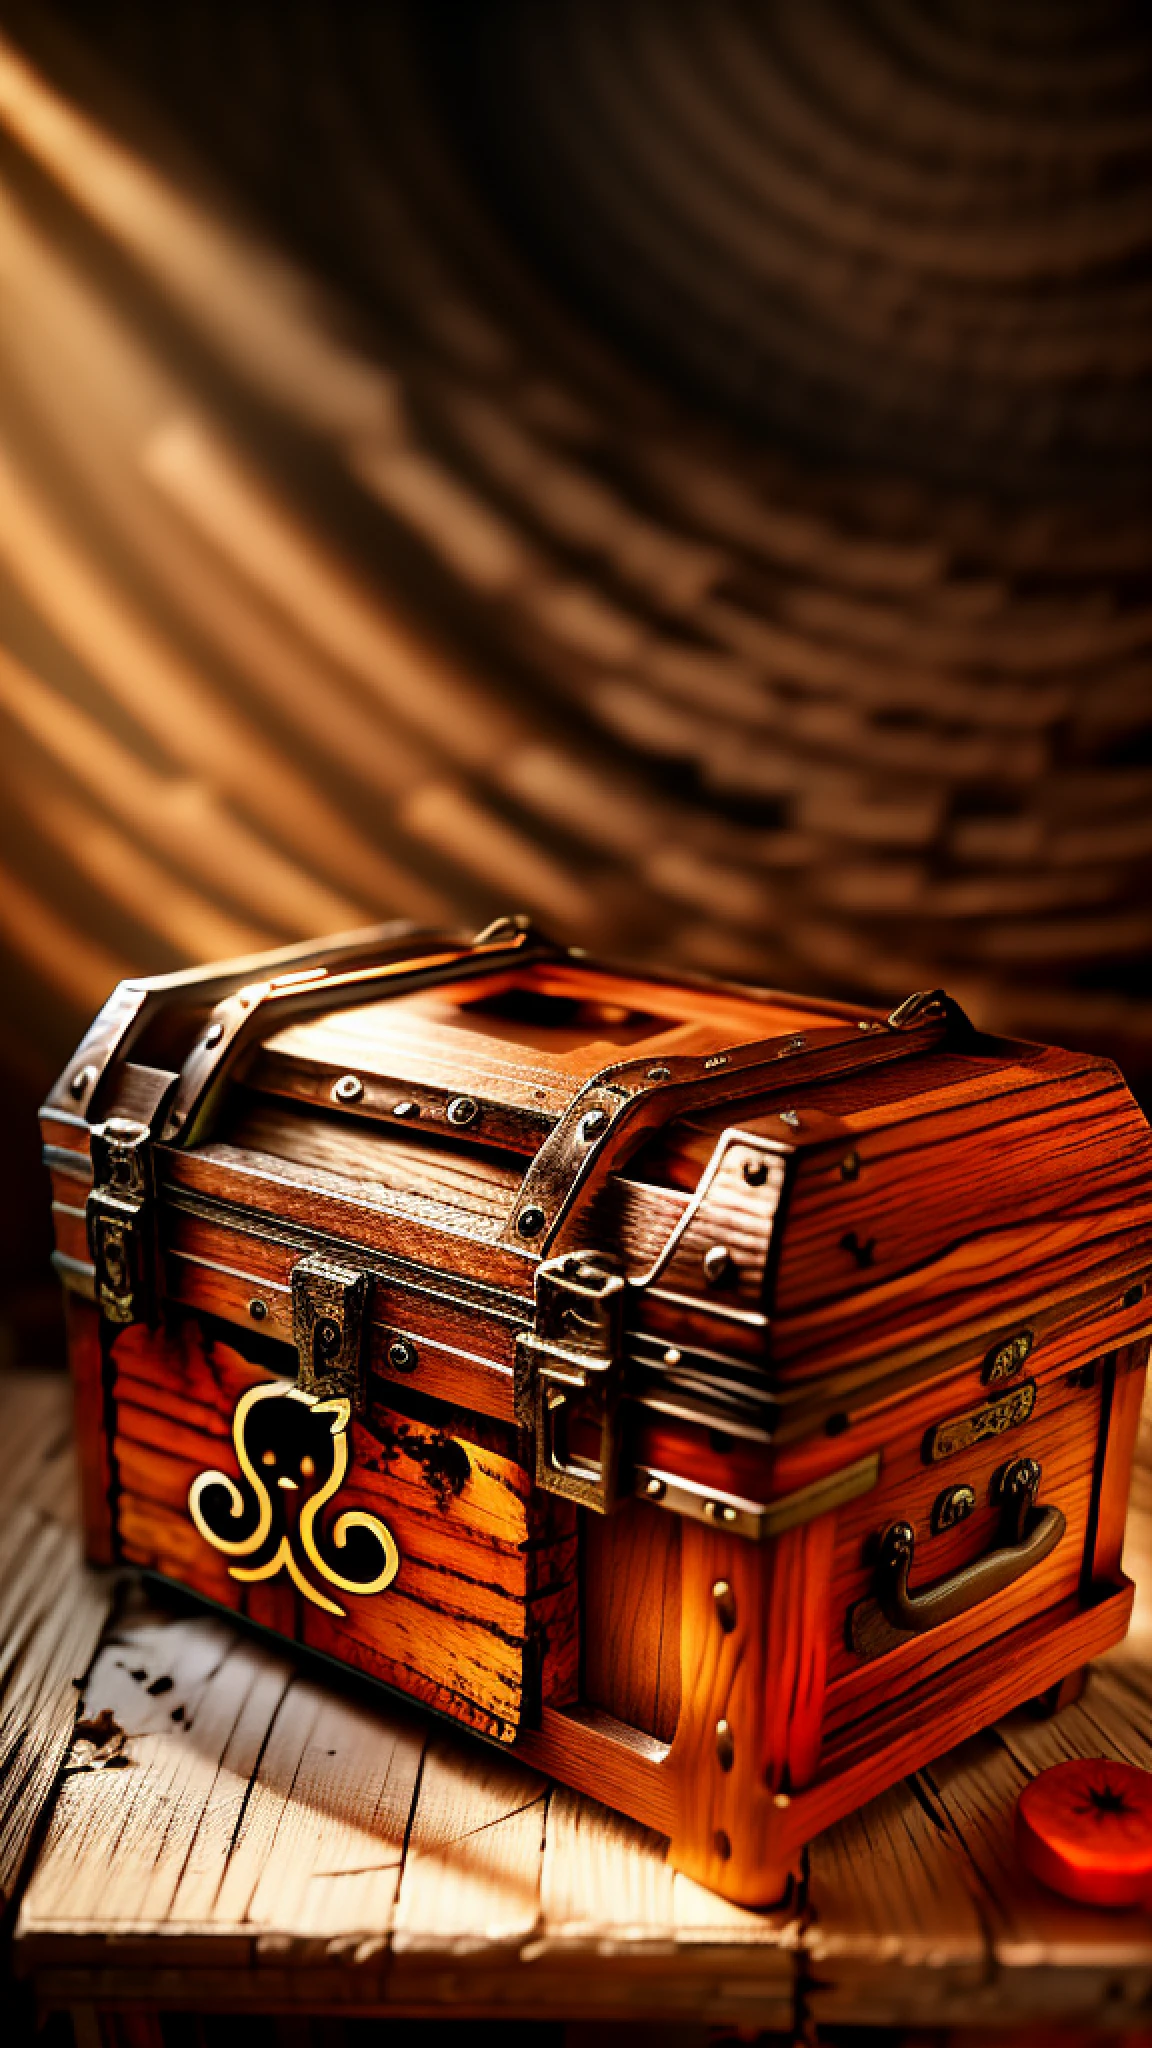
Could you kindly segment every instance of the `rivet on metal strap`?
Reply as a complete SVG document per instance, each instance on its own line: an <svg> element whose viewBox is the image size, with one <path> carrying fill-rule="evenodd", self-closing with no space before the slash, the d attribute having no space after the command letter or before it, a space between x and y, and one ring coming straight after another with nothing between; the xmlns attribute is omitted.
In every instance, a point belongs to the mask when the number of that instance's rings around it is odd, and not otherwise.
<svg viewBox="0 0 1152 2048"><path fill-rule="evenodd" d="M706 1279L710 1285L718 1286L730 1277L732 1270L732 1258L729 1249L721 1244L710 1248L704 1255L703 1263Z"/></svg>

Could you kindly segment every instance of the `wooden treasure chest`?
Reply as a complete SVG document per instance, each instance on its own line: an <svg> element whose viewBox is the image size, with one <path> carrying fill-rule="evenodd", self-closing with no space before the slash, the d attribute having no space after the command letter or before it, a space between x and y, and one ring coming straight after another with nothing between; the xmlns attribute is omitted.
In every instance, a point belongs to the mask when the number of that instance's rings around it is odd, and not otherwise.
<svg viewBox="0 0 1152 2048"><path fill-rule="evenodd" d="M1049 1696L1124 1632L1132 1599L1120 1552L1152 1312L1152 1135L1115 1068L1098 1058L982 1035L942 992L913 996L889 1016L823 1001L600 966L509 918L470 941L396 926L196 972L122 983L103 1010L42 1111L74 1375L89 1554L141 1567L414 1698L670 1837L674 1865L748 1905L778 1900L803 1841L858 1803L1022 1701Z"/></svg>

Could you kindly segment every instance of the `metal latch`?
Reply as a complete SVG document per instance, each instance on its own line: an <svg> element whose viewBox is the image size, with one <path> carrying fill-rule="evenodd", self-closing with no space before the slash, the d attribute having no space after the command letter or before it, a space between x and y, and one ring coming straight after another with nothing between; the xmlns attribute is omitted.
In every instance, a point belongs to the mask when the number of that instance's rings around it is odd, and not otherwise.
<svg viewBox="0 0 1152 2048"><path fill-rule="evenodd" d="M302 1391L323 1400L342 1396L350 1401L353 1412L362 1412L366 1402L366 1376L363 1340L369 1276L360 1269L317 1255L299 1260L292 1269L293 1333L298 1355L297 1385Z"/></svg>
<svg viewBox="0 0 1152 2048"><path fill-rule="evenodd" d="M95 1293L98 1306L107 1321L119 1325L151 1320L154 1306L151 1231L151 1180L148 1127L132 1119L112 1118L92 1127L90 1139L94 1184L86 1203L86 1229L95 1271Z"/></svg>
<svg viewBox="0 0 1152 2048"><path fill-rule="evenodd" d="M535 1482L543 1489L602 1513L610 1511L616 1500L619 1458L617 1414L622 1388L622 1324L626 1282L595 1253L567 1253L538 1265L535 1282L536 1310L534 1330L518 1334L515 1365L515 1399L518 1421L535 1435ZM582 1424L586 1442L579 1448L573 1441L573 1424Z"/></svg>

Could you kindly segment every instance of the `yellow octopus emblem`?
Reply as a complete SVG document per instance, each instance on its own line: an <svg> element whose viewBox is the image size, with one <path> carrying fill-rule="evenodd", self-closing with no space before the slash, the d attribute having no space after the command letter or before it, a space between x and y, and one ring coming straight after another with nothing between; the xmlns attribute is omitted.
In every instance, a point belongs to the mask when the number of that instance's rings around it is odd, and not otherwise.
<svg viewBox="0 0 1152 2048"><path fill-rule="evenodd" d="M308 1570L339 1592L364 1596L383 1591L396 1577L401 1560L393 1534L381 1520L362 1509L344 1511L326 1534L318 1521L322 1510L342 1486L349 1468L348 1428L351 1404L344 1398L321 1400L292 1386L274 1383L250 1388L236 1404L231 1433L244 1485L221 1471L204 1471L194 1480L187 1498L191 1517L202 1538L226 1556L247 1561L228 1565L230 1575L241 1583L272 1579L283 1569L305 1599L341 1619L346 1610L311 1581Z"/></svg>

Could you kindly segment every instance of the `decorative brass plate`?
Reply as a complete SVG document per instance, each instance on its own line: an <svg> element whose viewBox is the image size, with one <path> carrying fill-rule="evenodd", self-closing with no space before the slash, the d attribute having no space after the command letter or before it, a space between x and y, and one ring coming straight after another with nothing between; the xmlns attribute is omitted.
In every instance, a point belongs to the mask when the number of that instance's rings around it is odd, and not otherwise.
<svg viewBox="0 0 1152 2048"><path fill-rule="evenodd" d="M967 1450L983 1440L996 1437L1028 1420L1036 1406L1037 1386L1035 1380L1028 1380L1001 1397L966 1413L937 1423L927 1432L923 1446L924 1462L937 1462Z"/></svg>

